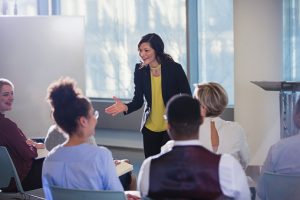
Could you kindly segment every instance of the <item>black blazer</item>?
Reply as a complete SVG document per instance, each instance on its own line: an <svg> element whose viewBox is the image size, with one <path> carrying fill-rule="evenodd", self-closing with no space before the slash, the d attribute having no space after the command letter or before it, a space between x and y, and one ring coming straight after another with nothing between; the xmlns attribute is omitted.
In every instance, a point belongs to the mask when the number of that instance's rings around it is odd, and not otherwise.
<svg viewBox="0 0 300 200"><path fill-rule="evenodd" d="M127 103L128 111L123 114L128 114L137 110L142 107L144 103L145 98L146 102L144 113L141 124L141 129L142 129L151 111L152 102L151 83L150 67L148 65L141 68L140 64L136 64L135 68L134 77L134 83L135 87L134 96L131 102ZM162 95L165 107L170 98L177 94L183 93L191 95L191 90L189 85L188 80L183 69L181 65L175 62L168 62L166 63L162 63L161 66Z"/></svg>

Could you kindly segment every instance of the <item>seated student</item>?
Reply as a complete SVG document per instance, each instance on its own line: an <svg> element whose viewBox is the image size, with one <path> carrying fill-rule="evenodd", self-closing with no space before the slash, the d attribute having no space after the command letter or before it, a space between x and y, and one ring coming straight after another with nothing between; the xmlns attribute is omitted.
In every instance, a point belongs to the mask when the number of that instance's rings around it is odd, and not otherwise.
<svg viewBox="0 0 300 200"><path fill-rule="evenodd" d="M267 157L261 170L261 176L258 181L257 188L257 194L262 200L266 199L265 194L265 190L263 182L262 176L264 172L271 172L281 174L295 174L300 175L300 161L299 157L300 153L300 134L298 133L297 135L286 138L281 140L275 144L270 147ZM300 97L296 102L293 119L295 126L300 130Z"/></svg>
<svg viewBox="0 0 300 200"><path fill-rule="evenodd" d="M68 134L65 133L61 130L59 128L56 124L52 125L51 125L48 130L47 135L44 142L45 146L48 151L50 151L56 146L65 142L68 138ZM93 135L89 137L87 143L94 145L97 145L95 139L95 138Z"/></svg>
<svg viewBox="0 0 300 200"><path fill-rule="evenodd" d="M68 134L65 133L55 124L49 127L46 138L44 143L47 150L50 151L55 147L60 144L64 143L69 137ZM133 173L129 172L125 174L119 177L119 178L124 189L125 190L136 190L136 178L131 174ZM92 135L88 138L87 143L89 144L97 146L96 141L94 135ZM120 160L114 160L115 164L118 165L120 162Z"/></svg>
<svg viewBox="0 0 300 200"><path fill-rule="evenodd" d="M14 86L12 82L4 78L0 78L0 146L4 146L6 147L15 166L23 187L24 191L40 188L42 187L41 176L42 167L43 159L34 159L38 156L37 153L37 148L44 148L44 145L41 143L37 143L30 139L27 139L25 135L18 127L14 122L9 119L5 117L4 113L11 110L13 105L14 97ZM1 190L9 192L15 192L17 189L13 181L11 181L9 188L2 188Z"/></svg>
<svg viewBox="0 0 300 200"><path fill-rule="evenodd" d="M225 90L219 83L209 82L195 85L194 94L194 98L198 99L200 103L201 116L204 118L203 123L200 127L199 132L199 139L202 145L206 148L217 154L227 153L232 155L240 162L244 169L246 168L249 161L249 150L245 132L243 128L236 122L228 121L223 120L220 116L224 111L228 103L228 99L227 94ZM172 140L162 148L162 150L172 148Z"/></svg>
<svg viewBox="0 0 300 200"><path fill-rule="evenodd" d="M203 147L198 139L198 133L199 127L203 120L199 112L195 112L201 109L198 101L187 95L176 95L167 103L166 116L168 123L168 133L175 142L173 148L163 153L147 158L142 164L138 178L138 189L143 197L147 196L154 199L172 199L176 198L181 199L215 199L225 196L240 200L246 200L250 199L250 191L247 183L247 179L244 171L241 166L231 155L227 154L219 155L215 154Z"/></svg>
<svg viewBox="0 0 300 200"><path fill-rule="evenodd" d="M42 179L46 199L51 200L52 197L48 187L52 185L69 188L93 190L107 190L124 191L116 172L115 167L111 152L106 148L87 144L87 141L90 136L95 134L95 127L97 123L98 113L93 107L89 99L83 96L80 90L75 86L75 82L69 78L61 78L50 85L48 89L48 99L51 105L55 122L69 137L66 142L55 147L50 151L43 164Z"/></svg>
<svg viewBox="0 0 300 200"><path fill-rule="evenodd" d="M223 120L220 116L224 111L228 103L228 99L227 94L225 90L220 84L213 82L204 83L196 85L194 92L194 97L199 100L200 106L201 114L204 119L203 123L200 127L199 133L199 139L203 146L212 151L218 154L227 153L233 155L241 164L245 168L247 167L249 160L249 150L246 135L244 129L237 122L227 121Z"/></svg>

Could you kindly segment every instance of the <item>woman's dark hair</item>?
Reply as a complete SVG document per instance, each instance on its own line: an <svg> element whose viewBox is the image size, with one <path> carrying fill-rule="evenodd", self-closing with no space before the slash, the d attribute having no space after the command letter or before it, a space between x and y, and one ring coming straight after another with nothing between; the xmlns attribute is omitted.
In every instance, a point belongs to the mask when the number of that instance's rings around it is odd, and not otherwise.
<svg viewBox="0 0 300 200"><path fill-rule="evenodd" d="M143 36L139 43L138 44L138 48L140 48L141 44L146 42L150 44L151 48L153 48L155 51L156 55L156 59L159 63L166 62L174 62L173 58L168 54L167 55L164 51L164 44L160 36L154 33L150 33L148 34Z"/></svg>
<svg viewBox="0 0 300 200"><path fill-rule="evenodd" d="M89 113L91 106L90 102L87 98L83 96L81 90L76 87L76 82L72 79L68 77L58 79L54 82L48 87L47 98L53 110L53 116L55 121L59 127L69 135L71 136L78 127L77 120L79 117L83 116L87 117Z"/></svg>

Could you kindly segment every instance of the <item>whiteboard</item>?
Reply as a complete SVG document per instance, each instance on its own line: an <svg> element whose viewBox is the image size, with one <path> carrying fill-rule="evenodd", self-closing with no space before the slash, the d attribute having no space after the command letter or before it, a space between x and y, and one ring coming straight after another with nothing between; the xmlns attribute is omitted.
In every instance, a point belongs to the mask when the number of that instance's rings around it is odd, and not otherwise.
<svg viewBox="0 0 300 200"><path fill-rule="evenodd" d="M45 99L48 85L53 81L62 76L69 76L75 79L82 90L85 91L84 44L84 17L78 17L46 16L30 17L0 17L0 77L9 79L15 84L15 99L12 111L6 112L5 115L15 122L28 137L45 137L48 127L53 123L51 116L50 107Z"/></svg>

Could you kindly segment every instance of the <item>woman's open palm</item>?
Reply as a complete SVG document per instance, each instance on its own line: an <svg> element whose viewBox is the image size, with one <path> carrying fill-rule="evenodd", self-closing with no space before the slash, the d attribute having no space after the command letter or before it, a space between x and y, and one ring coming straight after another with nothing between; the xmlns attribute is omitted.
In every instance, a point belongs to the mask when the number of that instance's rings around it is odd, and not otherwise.
<svg viewBox="0 0 300 200"><path fill-rule="evenodd" d="M127 111L128 108L127 107L122 101L117 98L118 97L113 96L113 98L115 102L114 104L106 108L105 111L108 114L112 114L110 115L114 116L122 112Z"/></svg>

